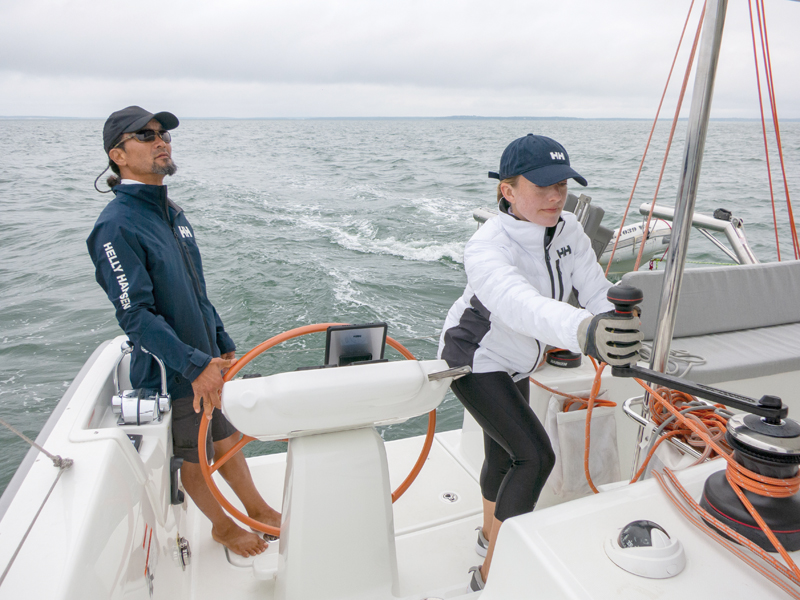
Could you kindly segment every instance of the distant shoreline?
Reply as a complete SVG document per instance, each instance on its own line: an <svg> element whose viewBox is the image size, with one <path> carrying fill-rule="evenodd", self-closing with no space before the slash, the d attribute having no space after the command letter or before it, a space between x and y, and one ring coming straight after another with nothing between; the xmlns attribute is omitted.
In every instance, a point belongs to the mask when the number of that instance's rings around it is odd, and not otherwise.
<svg viewBox="0 0 800 600"><path fill-rule="evenodd" d="M455 115L453 116L431 117L291 117L182 117L182 120L215 120L238 121L416 121L488 121L493 120L506 121L652 121L648 118L608 117L575 117L555 116L545 117L523 116L504 117L494 116L467 116ZM102 120L106 117L67 117L45 116L0 116L0 121L5 120ZM711 118L710 121L726 121L757 122L761 120L756 117L748 118ZM782 118L781 122L798 122L800 118ZM670 121L671 119L663 118L658 121ZM681 118L680 121L685 121L689 118Z"/></svg>

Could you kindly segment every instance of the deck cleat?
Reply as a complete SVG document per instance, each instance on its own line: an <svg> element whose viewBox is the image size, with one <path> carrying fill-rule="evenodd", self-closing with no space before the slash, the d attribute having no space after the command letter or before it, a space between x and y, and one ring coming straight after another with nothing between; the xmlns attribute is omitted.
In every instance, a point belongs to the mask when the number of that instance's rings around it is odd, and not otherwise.
<svg viewBox="0 0 800 600"><path fill-rule="evenodd" d="M790 479L797 475L800 462L800 424L792 419L772 419L751 414L737 414L728 420L726 438L734 453L734 460L746 468L763 476L779 479ZM776 550L742 503L729 483L724 470L713 474L706 480L700 505L713 516L766 551L772 552ZM800 550L800 495L796 494L786 498L771 497L744 490L745 497L750 501L784 547L789 551Z"/></svg>

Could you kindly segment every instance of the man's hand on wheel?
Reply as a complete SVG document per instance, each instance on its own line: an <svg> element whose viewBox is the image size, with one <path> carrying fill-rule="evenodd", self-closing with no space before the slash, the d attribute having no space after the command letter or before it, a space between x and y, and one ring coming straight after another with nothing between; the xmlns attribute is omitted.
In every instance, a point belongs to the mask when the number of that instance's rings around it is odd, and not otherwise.
<svg viewBox="0 0 800 600"><path fill-rule="evenodd" d="M194 394L194 409L198 414L201 410L201 402L206 418L211 419L211 414L214 408L221 408L221 391L223 384L223 374L235 363L235 359L217 358L213 358L207 366L196 379L192 382L192 386ZM227 352L226 356L232 354Z"/></svg>

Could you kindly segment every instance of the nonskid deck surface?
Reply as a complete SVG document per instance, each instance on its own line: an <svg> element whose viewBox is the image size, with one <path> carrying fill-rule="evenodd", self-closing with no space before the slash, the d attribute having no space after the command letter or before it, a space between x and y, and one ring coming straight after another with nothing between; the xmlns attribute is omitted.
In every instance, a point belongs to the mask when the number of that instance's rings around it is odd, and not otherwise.
<svg viewBox="0 0 800 600"><path fill-rule="evenodd" d="M481 523L481 497L477 481L437 439L417 480L393 506L399 581L399 598L421 598L435 592L438 597L454 597L462 595L469 579L468 568L483 561L475 552L476 529ZM192 552L191 599L228 597L261 599L274 597L274 579L259 580L254 574L252 559L228 558L225 548L211 539L211 524L189 500L186 538L190 540ZM256 485L270 506L280 507L283 490L286 454L277 454L248 459ZM422 436L386 443L392 489L402 482L416 461L423 443ZM259 560L261 567L277 568L279 544L275 541ZM348 568L369 568L369 565L347 565L347 556L332 556L330 560L342 563L343 577ZM220 477L217 484L235 506L241 507L233 494ZM449 432L450 438L460 432Z"/></svg>

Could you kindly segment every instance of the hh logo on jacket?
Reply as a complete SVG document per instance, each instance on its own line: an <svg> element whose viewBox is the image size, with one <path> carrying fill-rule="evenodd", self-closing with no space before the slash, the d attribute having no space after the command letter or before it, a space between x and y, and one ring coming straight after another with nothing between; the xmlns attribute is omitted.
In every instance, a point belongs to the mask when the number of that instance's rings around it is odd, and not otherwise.
<svg viewBox="0 0 800 600"><path fill-rule="evenodd" d="M571 253L571 249L569 245L568 246L557 249L557 254L559 258L562 258L567 255Z"/></svg>
<svg viewBox="0 0 800 600"><path fill-rule="evenodd" d="M191 238L193 237L191 231L189 227L183 226L178 226L179 232L180 232L182 237L185 238Z"/></svg>

